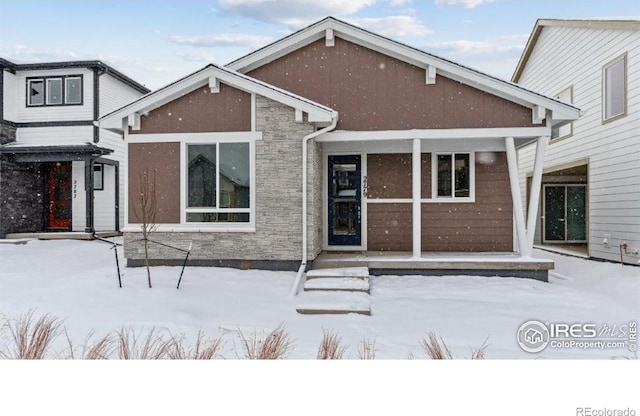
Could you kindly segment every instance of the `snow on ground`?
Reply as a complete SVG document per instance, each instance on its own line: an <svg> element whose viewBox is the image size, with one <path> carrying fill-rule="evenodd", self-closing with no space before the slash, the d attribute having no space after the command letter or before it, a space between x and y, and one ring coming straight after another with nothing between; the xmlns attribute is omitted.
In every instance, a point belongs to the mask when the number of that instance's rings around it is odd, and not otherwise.
<svg viewBox="0 0 640 416"><path fill-rule="evenodd" d="M486 358L588 358L637 357L625 349L594 350L564 349L547 349L537 355L521 351L516 341L517 328L524 322L533 319L551 322L625 324L640 317L640 268L574 258L536 250L535 257L554 259L557 267L549 284L528 279L467 276L428 277L420 276L382 276L370 278L372 316L348 315L299 315L295 310L297 299L287 298L296 274L292 272L246 271L224 268L187 267L179 291L175 288L180 272L180 267L152 267L153 289L147 288L145 268L123 268L123 289L118 288L114 257L109 245L98 241L32 241L25 245L0 244L0 314L12 319L32 309L63 319L69 334L75 343L81 343L92 330L98 337L126 326L142 331L153 327L166 329L174 333L183 332L193 339L200 329L209 337L225 338L224 358L236 358L239 350L238 328L245 334L272 330L282 323L293 340L294 348L288 358L315 358L324 328L338 333L347 347L346 357L357 358L358 343L364 338L375 341L377 359L427 358L418 342L431 331L438 332L457 357L466 358L487 340ZM66 340L59 339L57 349L66 347Z"/></svg>

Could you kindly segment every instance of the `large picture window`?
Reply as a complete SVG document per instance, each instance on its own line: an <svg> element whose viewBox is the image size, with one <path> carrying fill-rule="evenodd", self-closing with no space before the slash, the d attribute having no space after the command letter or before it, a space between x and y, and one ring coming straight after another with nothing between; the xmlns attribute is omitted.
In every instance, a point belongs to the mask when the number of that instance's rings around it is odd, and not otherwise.
<svg viewBox="0 0 640 416"><path fill-rule="evenodd" d="M626 115L626 54L624 54L603 67L603 120L608 121Z"/></svg>
<svg viewBox="0 0 640 416"><path fill-rule="evenodd" d="M251 189L250 142L219 142L204 144L186 144L186 222L193 223L246 223L250 222L251 209L250 193Z"/></svg>
<svg viewBox="0 0 640 416"><path fill-rule="evenodd" d="M434 167L434 176L433 199L468 201L473 198L474 174L472 153L439 153L434 155L432 162Z"/></svg>
<svg viewBox="0 0 640 416"><path fill-rule="evenodd" d="M26 79L26 94L27 106L31 107L40 106L80 105L82 105L82 75L74 75L70 76L44 77Z"/></svg>

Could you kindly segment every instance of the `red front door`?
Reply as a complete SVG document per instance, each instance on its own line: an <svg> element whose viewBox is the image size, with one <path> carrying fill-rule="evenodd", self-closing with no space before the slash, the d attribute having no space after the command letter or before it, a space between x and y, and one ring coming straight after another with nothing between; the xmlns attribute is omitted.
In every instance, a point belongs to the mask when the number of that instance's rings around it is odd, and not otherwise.
<svg viewBox="0 0 640 416"><path fill-rule="evenodd" d="M48 186L49 194L49 229L62 229L66 230L70 229L71 207L71 163L57 163L50 166L49 174Z"/></svg>

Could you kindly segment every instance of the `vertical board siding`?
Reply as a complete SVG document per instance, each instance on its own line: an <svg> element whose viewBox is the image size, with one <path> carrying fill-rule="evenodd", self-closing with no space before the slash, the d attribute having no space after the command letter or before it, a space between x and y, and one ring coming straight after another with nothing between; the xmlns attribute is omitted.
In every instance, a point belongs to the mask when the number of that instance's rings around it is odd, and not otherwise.
<svg viewBox="0 0 640 416"><path fill-rule="evenodd" d="M218 132L251 131L251 99L250 94L224 84L220 84L220 92L212 93L208 86L199 88L156 109L141 117L141 128L137 131L131 131L131 134Z"/></svg>
<svg viewBox="0 0 640 416"><path fill-rule="evenodd" d="M337 37L334 47L326 47L323 38L251 71L248 75L333 108L340 113L337 129L362 131L443 128L503 127L528 127L532 125L530 109L439 75L432 86L425 83L426 70Z"/></svg>
<svg viewBox="0 0 640 416"><path fill-rule="evenodd" d="M624 30L605 30L582 28L544 27L519 81L523 86L549 95L556 94L568 86L573 86L573 103L586 113L573 124L573 135L568 138L551 142L546 150L545 169L552 170L582 160L588 160L588 236L590 257L620 261L619 245L625 241L630 248L640 248L640 128L640 31ZM627 115L609 123L602 123L602 67L623 53L627 53ZM521 189L526 190L526 177L532 172L535 148L530 146L519 151ZM640 256L626 255L627 262L638 263ZM607 235L611 244L607 248L602 242ZM537 228L541 227L539 216Z"/></svg>
<svg viewBox="0 0 640 416"><path fill-rule="evenodd" d="M153 182L155 171L155 186L157 202L157 209L155 223L162 224L173 224L180 223L180 143L175 142L167 143L129 143L129 162L128 166L129 188L129 224L140 223L142 219L139 196L141 191L141 179L148 171L149 183Z"/></svg>

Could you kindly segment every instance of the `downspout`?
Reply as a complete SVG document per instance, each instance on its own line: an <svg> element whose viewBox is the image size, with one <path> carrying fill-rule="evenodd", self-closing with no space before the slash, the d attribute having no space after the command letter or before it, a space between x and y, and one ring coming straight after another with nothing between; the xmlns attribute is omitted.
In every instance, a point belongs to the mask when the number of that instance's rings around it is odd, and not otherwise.
<svg viewBox="0 0 640 416"><path fill-rule="evenodd" d="M307 202L308 198L307 193L307 160L308 144L310 140L332 130L336 127L338 120L338 112L333 112L331 116L332 120L330 125L326 127L311 133L303 137L302 142L302 260L292 288L289 297L293 297L297 295L307 266L308 249L307 246L308 237L307 226Z"/></svg>

